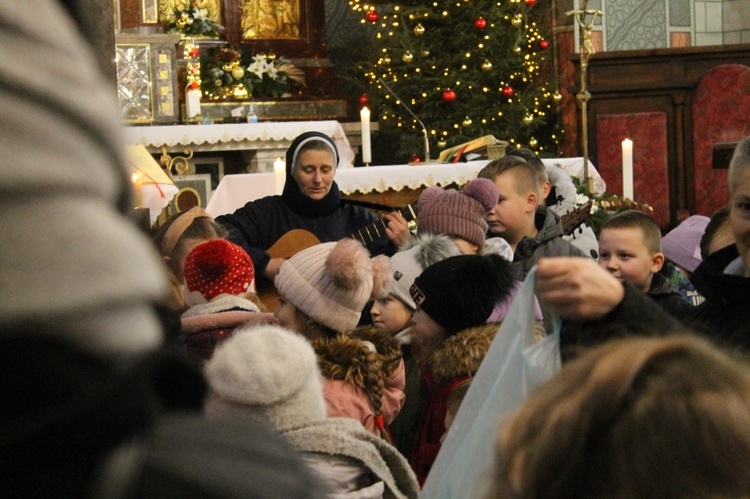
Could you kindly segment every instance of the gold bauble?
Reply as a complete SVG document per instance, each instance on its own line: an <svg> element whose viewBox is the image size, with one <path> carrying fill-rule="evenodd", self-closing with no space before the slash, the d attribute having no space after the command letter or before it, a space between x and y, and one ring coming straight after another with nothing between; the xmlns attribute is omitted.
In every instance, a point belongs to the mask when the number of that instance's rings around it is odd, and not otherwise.
<svg viewBox="0 0 750 499"><path fill-rule="evenodd" d="M214 84L216 87L220 87L224 84L223 83L222 79L218 79L214 80Z"/></svg>
<svg viewBox="0 0 750 499"><path fill-rule="evenodd" d="M231 72L231 73L234 79L240 80L244 77L245 71L243 67L240 66L234 67Z"/></svg>
<svg viewBox="0 0 750 499"><path fill-rule="evenodd" d="M447 143L445 140L442 139L437 142L438 147L442 149L446 147Z"/></svg>
<svg viewBox="0 0 750 499"><path fill-rule="evenodd" d="M493 67L492 63L488 60L485 60L482 64L481 66L482 70L487 71L491 71Z"/></svg>
<svg viewBox="0 0 750 499"><path fill-rule="evenodd" d="M468 116L463 120L462 125L465 127L467 127L471 125L472 123L472 121Z"/></svg>
<svg viewBox="0 0 750 499"><path fill-rule="evenodd" d="M413 54L409 51L408 51L404 53L402 57L403 62L408 63L412 62L413 58Z"/></svg>
<svg viewBox="0 0 750 499"><path fill-rule="evenodd" d="M533 137L531 137L528 143L531 148L535 148L536 147L538 143L536 139Z"/></svg>
<svg viewBox="0 0 750 499"><path fill-rule="evenodd" d="M226 72L231 73L236 66L238 64L235 62L230 62L222 65L222 68L224 72Z"/></svg>
<svg viewBox="0 0 750 499"><path fill-rule="evenodd" d="M428 57L430 55L430 51L428 50L422 50L421 52L421 56L424 57Z"/></svg>
<svg viewBox="0 0 750 499"><path fill-rule="evenodd" d="M421 36L425 33L425 29L423 25L422 26L421 23L415 26L413 31L416 36Z"/></svg>
<svg viewBox="0 0 750 499"><path fill-rule="evenodd" d="M383 59L383 63L387 65L389 65L391 62L391 58L389 56L385 56Z"/></svg>
<svg viewBox="0 0 750 499"><path fill-rule="evenodd" d="M522 120L524 125L531 125L533 122L533 115L529 114L526 114L523 118Z"/></svg>
<svg viewBox="0 0 750 499"><path fill-rule="evenodd" d="M553 94L553 98L554 102L559 103L563 98L562 94L558 91L557 91Z"/></svg>
<svg viewBox="0 0 750 499"><path fill-rule="evenodd" d="M520 17L515 17L511 20L511 24L515 27L520 27L523 23L523 19Z"/></svg>

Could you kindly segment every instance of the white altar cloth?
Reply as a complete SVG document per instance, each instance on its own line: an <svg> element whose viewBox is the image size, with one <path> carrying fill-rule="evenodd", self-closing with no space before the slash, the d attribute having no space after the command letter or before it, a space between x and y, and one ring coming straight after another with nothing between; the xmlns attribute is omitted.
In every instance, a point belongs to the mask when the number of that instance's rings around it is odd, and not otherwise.
<svg viewBox="0 0 750 499"><path fill-rule="evenodd" d="M152 153L159 152L162 146L166 147L170 152L183 150L188 147L195 151L258 150L268 149L285 150L294 138L306 131L319 131L332 138L338 149L341 161L339 167L348 168L353 167L354 153L339 121L268 122L233 124L152 126L124 127L124 140L127 145L145 145Z"/></svg>
<svg viewBox="0 0 750 499"><path fill-rule="evenodd" d="M410 166L402 165L363 167L337 170L335 180L343 196L357 192L366 193L374 191L382 192L389 189L400 190L405 188L416 189L433 185L445 186L453 182L463 184L475 178L479 170L487 164L487 160L448 164L444 163L426 164ZM205 210L214 217L233 212L250 201L274 194L275 190L274 173L230 174L224 176L214 192ZM556 165L572 176L583 178L583 158L559 158L543 159L544 165ZM605 183L589 160L589 174L594 180L594 192L603 193L606 188Z"/></svg>

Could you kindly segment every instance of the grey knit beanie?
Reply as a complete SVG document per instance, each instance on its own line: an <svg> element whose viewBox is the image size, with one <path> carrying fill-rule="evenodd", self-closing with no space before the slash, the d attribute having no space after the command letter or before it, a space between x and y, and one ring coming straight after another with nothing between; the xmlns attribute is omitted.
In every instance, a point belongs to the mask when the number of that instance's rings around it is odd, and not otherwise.
<svg viewBox="0 0 750 499"><path fill-rule="evenodd" d="M301 336L277 326L261 326L241 329L220 345L205 367L205 373L211 392L204 409L208 417L214 417L245 413L259 414L269 418L280 428L306 422L320 420L326 418L326 409L316 357L311 344Z"/></svg>
<svg viewBox="0 0 750 499"><path fill-rule="evenodd" d="M435 263L451 256L461 255L461 251L452 239L445 235L426 234L413 238L411 247L404 248L393 255L390 259L392 274L392 280L389 292L410 308L413 312L417 307L410 294L410 288L417 276L421 274L424 269Z"/></svg>

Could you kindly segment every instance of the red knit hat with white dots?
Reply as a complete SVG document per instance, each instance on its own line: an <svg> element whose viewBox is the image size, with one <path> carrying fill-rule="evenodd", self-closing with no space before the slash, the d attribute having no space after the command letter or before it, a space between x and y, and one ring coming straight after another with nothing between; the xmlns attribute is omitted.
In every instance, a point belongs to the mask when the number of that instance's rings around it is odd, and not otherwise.
<svg viewBox="0 0 750 499"><path fill-rule="evenodd" d="M248 292L255 292L255 277L254 266L248 254L239 246L226 240L216 239L202 244L194 248L186 258L184 267L185 285L186 290L185 300L188 305L194 305L207 302L221 294L242 295Z"/></svg>

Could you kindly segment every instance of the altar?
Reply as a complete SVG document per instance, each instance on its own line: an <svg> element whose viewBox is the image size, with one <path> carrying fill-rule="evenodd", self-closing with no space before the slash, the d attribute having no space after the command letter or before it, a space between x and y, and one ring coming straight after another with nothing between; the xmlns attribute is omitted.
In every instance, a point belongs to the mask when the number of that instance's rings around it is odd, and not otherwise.
<svg viewBox="0 0 750 499"><path fill-rule="evenodd" d="M307 131L319 131L331 137L338 149L341 160L340 167L344 169L353 167L355 153L351 146L345 129L337 120L321 121L267 122L232 124L149 126L125 127L124 132L125 143L129 145L143 145L153 154L161 153L163 147L169 154L184 154L187 149L195 153L207 152L243 151L252 171L267 172L273 171L273 162L278 158L284 158L286 150L294 138Z"/></svg>
<svg viewBox="0 0 750 499"><path fill-rule="evenodd" d="M453 183L462 185L475 178L480 169L487 164L489 160L482 160L463 163L438 163L410 165L395 165L337 169L335 180L343 196L358 199L373 199L372 193L376 194L375 201L397 207L415 200L422 189L434 185L446 186ZM206 207L206 211L214 217L233 212L248 202L274 194L277 188L274 173L254 173L229 175L224 176ZM544 164L558 166L571 176L582 177L584 168L583 158L557 158L543 159ZM588 171L594 182L594 192L603 193L606 187L603 180L589 160ZM377 196L377 194L401 192L408 191L406 196Z"/></svg>

